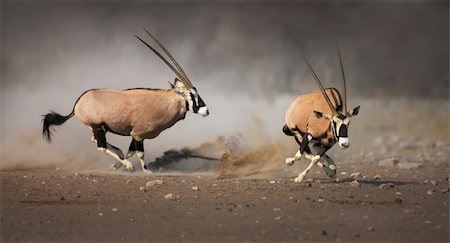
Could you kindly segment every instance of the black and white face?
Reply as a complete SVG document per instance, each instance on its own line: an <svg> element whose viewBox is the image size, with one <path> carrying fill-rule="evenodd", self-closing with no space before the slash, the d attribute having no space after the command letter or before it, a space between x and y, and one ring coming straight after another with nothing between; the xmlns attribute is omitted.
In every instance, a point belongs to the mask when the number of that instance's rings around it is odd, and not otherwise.
<svg viewBox="0 0 450 243"><path fill-rule="evenodd" d="M209 111L208 108L205 103L199 95L196 88L195 87L189 88L186 87L184 83L183 83L178 79L176 77L174 84L172 84L169 82L176 93L177 93L184 97L186 101L188 107L186 108L189 110L204 117L209 115Z"/></svg>
<svg viewBox="0 0 450 243"><path fill-rule="evenodd" d="M190 110L194 113L198 114L204 117L209 115L209 111L208 108L205 103L202 99L198 94L197 89L194 87L190 90L188 99L189 109Z"/></svg>
<svg viewBox="0 0 450 243"><path fill-rule="evenodd" d="M321 118L329 120L331 123L331 128L336 139L339 145L342 149L344 149L348 148L350 144L349 141L348 134L348 130L350 122L350 117L356 116L359 112L359 110L360 106L358 106L348 112L347 115L340 114L332 116L320 112L314 111L315 114L317 118Z"/></svg>
<svg viewBox="0 0 450 243"><path fill-rule="evenodd" d="M339 114L339 115L333 117L332 120L332 126L333 132L337 140L340 147L344 149L348 147L349 147L348 131L348 127L350 123L350 119L347 116Z"/></svg>

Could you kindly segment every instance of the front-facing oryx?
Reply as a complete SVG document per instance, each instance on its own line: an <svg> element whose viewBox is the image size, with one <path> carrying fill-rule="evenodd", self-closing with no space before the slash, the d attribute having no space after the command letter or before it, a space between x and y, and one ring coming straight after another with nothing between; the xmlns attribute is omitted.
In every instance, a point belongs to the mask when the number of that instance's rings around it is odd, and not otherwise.
<svg viewBox="0 0 450 243"><path fill-rule="evenodd" d="M170 127L183 118L188 110L206 117L209 113L208 108L199 95L196 88L192 84L184 71L165 47L151 34L145 30L151 38L155 41L171 60L172 64L150 45L136 35L136 37L149 48L167 64L176 75L175 81L168 90L144 88L136 88L124 90L102 89L94 89L86 91L76 101L72 111L69 115L65 116L52 112L43 116L43 137L50 142L52 133L52 126L62 124L74 115L91 128L94 135L91 139L97 143L97 149L119 161L113 165L113 170L125 165L128 170L135 170L128 158L137 152L143 172L147 169L144 160L144 139L156 138L162 131ZM111 132L115 134L133 137L126 157L120 149L108 143L105 136L106 132Z"/></svg>
<svg viewBox="0 0 450 243"><path fill-rule="evenodd" d="M304 58L309 70L316 81L321 91L300 96L291 104L287 111L285 118L286 124L283 128L283 132L289 136L294 136L300 147L298 151L293 158L287 158L285 162L288 166L293 165L294 162L301 159L304 153L306 158L311 161L308 167L293 180L300 183L313 166L317 164L324 169L328 176L334 177L336 173L336 166L333 159L325 153L337 142L342 149L349 147L348 128L350 122L349 118L358 114L360 106L348 111L347 108L345 76L340 52L338 47L338 53L342 78L342 83L343 99L337 89L333 88L324 89L320 81L312 67L306 58ZM320 160L327 162L327 164L320 163ZM310 151L313 150L314 154Z"/></svg>

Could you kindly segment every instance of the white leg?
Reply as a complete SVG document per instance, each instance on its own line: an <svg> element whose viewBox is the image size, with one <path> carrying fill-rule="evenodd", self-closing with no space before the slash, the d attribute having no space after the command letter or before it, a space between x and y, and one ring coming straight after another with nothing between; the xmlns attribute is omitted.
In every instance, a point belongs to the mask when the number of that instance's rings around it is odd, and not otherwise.
<svg viewBox="0 0 450 243"><path fill-rule="evenodd" d="M294 182L300 183L304 178L309 171L310 171L313 166L319 162L320 158L320 156L318 155L314 156L307 153L305 153L305 158L309 159L311 162L305 170L299 174L297 178L294 179Z"/></svg>
<svg viewBox="0 0 450 243"><path fill-rule="evenodd" d="M96 149L110 156L116 160L119 162L117 162L110 167L113 169L118 169L123 165L125 165L126 169L131 170L129 171L134 171L134 168L130 161L126 160L128 159L123 159L124 157L123 152L119 149L111 144L107 143L107 149L99 147ZM93 138L92 136L91 140L96 143L97 143L97 141L94 136Z"/></svg>
<svg viewBox="0 0 450 243"><path fill-rule="evenodd" d="M301 155L300 150L298 150L296 154L295 153L294 157L290 158L288 158L285 160L285 164L288 166L289 166L293 165L295 161L300 160L302 157L302 153Z"/></svg>
<svg viewBox="0 0 450 243"><path fill-rule="evenodd" d="M286 158L285 163L288 166L292 166L294 163L302 158L302 154L299 149L294 156L295 157L290 158ZM303 138L299 132L295 131L294 130L294 135L299 142L301 143L303 140Z"/></svg>
<svg viewBox="0 0 450 243"><path fill-rule="evenodd" d="M137 155L140 161L142 171L146 173L152 173L152 171L147 169L145 169L145 164L144 157L145 153L140 151L137 151Z"/></svg>

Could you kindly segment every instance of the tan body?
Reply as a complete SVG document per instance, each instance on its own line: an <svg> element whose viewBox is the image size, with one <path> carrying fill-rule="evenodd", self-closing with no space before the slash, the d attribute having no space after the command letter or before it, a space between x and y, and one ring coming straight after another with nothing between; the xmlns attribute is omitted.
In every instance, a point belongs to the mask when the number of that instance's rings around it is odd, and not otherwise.
<svg viewBox="0 0 450 243"><path fill-rule="evenodd" d="M332 112L321 92L315 92L297 97L287 110L285 118L287 127L293 132L297 131L304 134L309 134L320 143L324 145L331 146L335 143L333 134L330 128L330 121L317 118L313 111L319 111L324 113L331 114ZM341 111L342 109L342 100L338 91L334 88L330 88L325 90L336 110Z"/></svg>
<svg viewBox="0 0 450 243"><path fill-rule="evenodd" d="M125 136L130 135L135 139L139 141L156 137L164 130L172 126L179 120L184 118L187 111L186 103L185 99L172 90L140 89L123 90L101 89L87 91L82 95L75 106L75 114L82 122L91 127L103 125L108 128L111 132Z"/></svg>

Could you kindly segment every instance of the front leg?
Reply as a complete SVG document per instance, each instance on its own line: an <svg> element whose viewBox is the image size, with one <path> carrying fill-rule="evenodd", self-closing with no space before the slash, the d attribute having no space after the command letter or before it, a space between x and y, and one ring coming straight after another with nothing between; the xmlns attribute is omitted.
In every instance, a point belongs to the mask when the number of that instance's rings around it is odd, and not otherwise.
<svg viewBox="0 0 450 243"><path fill-rule="evenodd" d="M305 158L309 159L311 162L305 170L298 175L299 176L294 179L294 182L299 183L303 180L306 175L311 169L315 164L319 163L320 157L321 159L320 155L313 155L307 152L305 152Z"/></svg>
<svg viewBox="0 0 450 243"><path fill-rule="evenodd" d="M135 154L136 153L139 159L141 166L142 171L145 172L150 172L152 171L148 170L144 160L145 155L144 150L144 140L142 139L137 139L133 137L129 147L128 153L127 154L127 158Z"/></svg>
<svg viewBox="0 0 450 243"><path fill-rule="evenodd" d="M300 147L296 154L292 158L288 158L285 160L285 164L288 166L289 166L293 165L295 161L297 161L301 159L303 154L305 150L308 146L309 141L307 133L302 136L297 132L295 132L294 135L297 142L298 144L299 142Z"/></svg>

